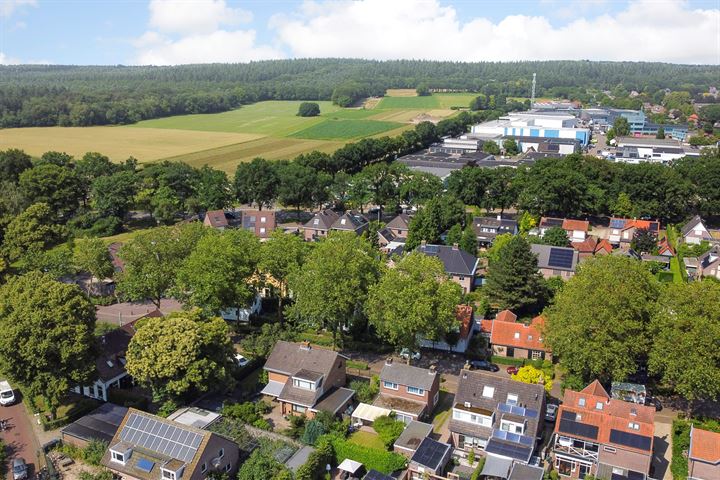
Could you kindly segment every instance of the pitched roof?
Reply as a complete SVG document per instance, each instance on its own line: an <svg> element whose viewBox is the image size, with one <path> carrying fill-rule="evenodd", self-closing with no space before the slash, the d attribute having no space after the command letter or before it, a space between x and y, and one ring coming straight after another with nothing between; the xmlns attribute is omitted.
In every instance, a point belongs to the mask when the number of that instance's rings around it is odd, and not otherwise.
<svg viewBox="0 0 720 480"><path fill-rule="evenodd" d="M355 231L363 227L368 224L367 218L362 214L350 211L348 211L338 217L332 225L331 228L335 230Z"/></svg>
<svg viewBox="0 0 720 480"><path fill-rule="evenodd" d="M385 227L398 230L409 230L409 223L412 217L408 214L402 213L392 219Z"/></svg>
<svg viewBox="0 0 720 480"><path fill-rule="evenodd" d="M685 236L693 230L695 226L699 223L703 225L704 228L704 223L702 219L699 215L695 215L693 218L682 227L681 232L682 236Z"/></svg>
<svg viewBox="0 0 720 480"><path fill-rule="evenodd" d="M468 305L458 305L455 312L456 318L460 325L460 338L467 338L472 329L473 323L473 311L472 306Z"/></svg>
<svg viewBox="0 0 720 480"><path fill-rule="evenodd" d="M110 403L105 403L93 411L61 429L62 434L71 436L86 441L99 440L110 443L123 419L127 413L128 408Z"/></svg>
<svg viewBox="0 0 720 480"><path fill-rule="evenodd" d="M310 346L306 344L293 343L285 341L278 341L275 345L265 364L264 368L267 370L291 376L302 370L319 373L327 376L330 372L337 358L341 354L330 350Z"/></svg>
<svg viewBox="0 0 720 480"><path fill-rule="evenodd" d="M206 212L205 216L205 220L210 226L215 228L224 227L228 226L228 222L223 210L214 210Z"/></svg>
<svg viewBox="0 0 720 480"><path fill-rule="evenodd" d="M507 309L502 311L497 314L495 319L499 322L515 322L517 319L517 315L515 314L511 311Z"/></svg>
<svg viewBox="0 0 720 480"><path fill-rule="evenodd" d="M612 253L613 248L610 242L606 239L602 239L597 243L594 254L595 253L597 253L601 251L604 251L608 253Z"/></svg>
<svg viewBox="0 0 720 480"><path fill-rule="evenodd" d="M494 323L492 319L482 319L480 322L480 329L481 333L487 334L491 334L492 327Z"/></svg>
<svg viewBox="0 0 720 480"><path fill-rule="evenodd" d="M658 253L659 255L670 254L670 256L675 256L675 251L669 243L668 244L667 238L663 238L658 244Z"/></svg>
<svg viewBox="0 0 720 480"><path fill-rule="evenodd" d="M588 439L598 443L614 445L624 449L629 449L649 454L652 450L655 411L652 407L610 398L606 391L599 382L595 381L579 392L565 389L563 401L558 412L559 421L555 424L555 432L567 436Z"/></svg>
<svg viewBox="0 0 720 480"><path fill-rule="evenodd" d="M491 344L508 346L525 349L546 351L547 348L542 341L542 335L541 331L544 324L544 317L538 316L533 319L530 325L526 325L522 323L514 321L496 321L493 326L490 340Z"/></svg>
<svg viewBox="0 0 720 480"><path fill-rule="evenodd" d="M598 242L596 238L589 235L584 241L576 242L571 242L571 246L580 253L587 253L591 254L595 253Z"/></svg>
<svg viewBox="0 0 720 480"><path fill-rule="evenodd" d="M580 231L587 232L589 229L589 221L572 219L564 219L563 221L562 228L569 231Z"/></svg>
<svg viewBox="0 0 720 480"><path fill-rule="evenodd" d="M536 244L531 244L531 251L538 256L538 268L543 269L548 269L568 271L575 271L578 261L578 253L575 249L568 247L558 247L550 245Z"/></svg>
<svg viewBox="0 0 720 480"><path fill-rule="evenodd" d="M384 239L387 243L391 243L392 242L396 239L396 235L387 227L385 227L377 231L378 237L380 237Z"/></svg>
<svg viewBox="0 0 720 480"><path fill-rule="evenodd" d="M612 217L609 224L610 228L615 229L626 230L632 228L637 228L646 229L657 234L660 229L660 224L658 221L637 219L629 219L616 217Z"/></svg>
<svg viewBox="0 0 720 480"><path fill-rule="evenodd" d="M101 336L99 340L99 347L100 351L96 361L96 367L99 378L103 381L109 381L125 372L125 355L129 344L136 331L134 327L136 320L134 320Z"/></svg>
<svg viewBox="0 0 720 480"><path fill-rule="evenodd" d="M474 217L471 226L476 236L481 240L493 240L498 235L506 233L514 234L517 229L517 221L513 219L492 217Z"/></svg>
<svg viewBox="0 0 720 480"><path fill-rule="evenodd" d="M388 381L399 385L412 386L425 389L430 390L436 380L438 373L427 369L396 362L390 360L390 363L386 362L383 366L380 375L380 379L384 381Z"/></svg>
<svg viewBox="0 0 720 480"><path fill-rule="evenodd" d="M442 262L447 273L453 274L473 276L477 267L478 258L471 254L459 248L442 245L430 245L426 244L418 247L418 251L426 255L439 258Z"/></svg>
<svg viewBox="0 0 720 480"><path fill-rule="evenodd" d="M319 212L316 212L310 220L304 224L304 228L319 230L329 230L333 224L340 216L338 213L330 209L326 209Z"/></svg>
<svg viewBox="0 0 720 480"><path fill-rule="evenodd" d="M693 425L691 425L690 439L689 458L714 464L720 464L720 433L697 428Z"/></svg>

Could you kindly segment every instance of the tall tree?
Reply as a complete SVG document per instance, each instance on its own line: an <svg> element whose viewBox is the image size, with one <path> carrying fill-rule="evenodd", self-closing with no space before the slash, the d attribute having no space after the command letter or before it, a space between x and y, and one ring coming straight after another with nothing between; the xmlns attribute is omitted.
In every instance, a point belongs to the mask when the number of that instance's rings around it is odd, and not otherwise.
<svg viewBox="0 0 720 480"><path fill-rule="evenodd" d="M54 415L61 400L71 387L89 382L94 372L94 342L95 312L93 306L76 286L57 282L48 275L38 272L32 272L25 275L11 278L0 289L0 363L4 371L28 387L30 394L43 396Z"/></svg>
<svg viewBox="0 0 720 480"><path fill-rule="evenodd" d="M462 297L462 288L448 279L441 262L436 258L413 252L401 259L394 268L388 269L377 284L372 285L364 308L370 322L382 337L398 348L418 349L418 336L433 340L442 340L447 332L451 331L457 324L455 309Z"/></svg>
<svg viewBox="0 0 720 480"><path fill-rule="evenodd" d="M246 230L231 229L220 232L213 229L205 234L197 243L191 254L184 260L177 271L176 286L177 295L190 305L199 308L207 315L219 315L222 311L234 309L238 318L240 310L250 305L257 291L251 280L256 271L260 255L260 242L252 233Z"/></svg>
<svg viewBox="0 0 720 480"><path fill-rule="evenodd" d="M429 243L439 243L441 235L455 224L459 224L462 226L465 222L465 209L463 203L451 195L443 195L429 201L426 206L415 215L410 222L408 238L406 243L406 247L409 251L417 247L424 240Z"/></svg>
<svg viewBox="0 0 720 480"><path fill-rule="evenodd" d="M21 173L28 169L32 168L31 157L22 150L16 149L9 149L4 151L0 151L0 178L4 181L17 182L18 179Z"/></svg>
<svg viewBox="0 0 720 480"><path fill-rule="evenodd" d="M1 253L12 261L19 259L28 252L35 252L45 249L59 241L65 232L63 227L54 223L50 207L44 203L37 203L30 206L19 215L13 218L7 226L4 235Z"/></svg>
<svg viewBox="0 0 720 480"><path fill-rule="evenodd" d="M503 309L510 309L519 312L523 312L538 304L545 298L546 294L543 281L538 269L537 256L531 252L529 243L521 236L513 236L509 241L500 247L495 258L490 257L488 266L487 283L484 288L490 301Z"/></svg>
<svg viewBox="0 0 720 480"><path fill-rule="evenodd" d="M617 137L629 135L630 131L630 126L628 121L625 117L621 116L616 118L613 124L613 129Z"/></svg>
<svg viewBox="0 0 720 480"><path fill-rule="evenodd" d="M650 328L653 341L649 357L650 371L661 375L663 383L672 386L677 393L690 400L710 399L715 400L720 396L720 350L717 345L720 340L720 284L712 281L671 284L658 301L658 308L652 312Z"/></svg>
<svg viewBox="0 0 720 480"><path fill-rule="evenodd" d="M85 198L85 192L80 177L69 167L59 166L52 163L42 163L21 173L19 179L19 184L25 198L30 199L35 203L45 203L49 205L55 217L62 219L66 218L73 214L77 209L81 200Z"/></svg>
<svg viewBox="0 0 720 480"><path fill-rule="evenodd" d="M195 187L195 196L201 209L206 210L216 210L223 209L230 205L234 196L232 186L228 179L227 174L220 170L216 170L206 165L199 170L197 181Z"/></svg>
<svg viewBox="0 0 720 480"><path fill-rule="evenodd" d="M657 247L657 238L655 233L643 228L637 228L631 241L631 248L639 253L652 253Z"/></svg>
<svg viewBox="0 0 720 480"><path fill-rule="evenodd" d="M309 208L316 204L326 200L328 193L328 188L332 178L329 175L322 172L318 172L310 167L302 165L296 162L285 162L278 165L277 170L279 180L278 195L278 199L282 204L295 207L298 211L303 207Z"/></svg>
<svg viewBox="0 0 720 480"><path fill-rule="evenodd" d="M279 181L275 166L270 162L262 158L256 158L248 163L240 163L237 168L235 174L235 188L237 197L240 202L247 203L256 204L259 210L272 204L276 198Z"/></svg>
<svg viewBox="0 0 720 480"><path fill-rule="evenodd" d="M207 231L200 222L195 222L173 227L159 227L138 234L120 249L119 254L124 263L124 270L118 276L118 292L132 300L151 300L159 309L161 301L166 295L174 284L177 271L182 263L191 253L199 240Z"/></svg>
<svg viewBox="0 0 720 480"><path fill-rule="evenodd" d="M227 324L220 317L204 321L197 310L189 312L176 312L164 318L147 318L139 328L131 340L127 352L126 370L137 382L150 388L156 400L161 401L171 398L179 398L191 393L201 393L211 391L222 391L233 387L234 381L231 373L234 350L230 338Z"/></svg>
<svg viewBox="0 0 720 480"><path fill-rule="evenodd" d="M488 173L488 181L486 189L486 195L482 204L486 209L491 210L500 209L501 214L507 209L517 203L520 187L518 180L516 169L509 167L492 168Z"/></svg>
<svg viewBox="0 0 720 480"><path fill-rule="evenodd" d="M73 248L73 257L72 262L74 267L79 270L90 273L93 278L91 282L112 276L114 269L108 248L104 241L98 238L88 238L86 239L77 239Z"/></svg>
<svg viewBox="0 0 720 480"><path fill-rule="evenodd" d="M351 323L354 316L359 313L367 295L368 290L378 279L380 263L377 253L365 239L349 232L335 232L319 243L308 256L302 269L291 273L288 284L296 302L288 309L291 317L330 330L333 335L333 345L338 346L337 336L340 326Z"/></svg>
<svg viewBox="0 0 720 480"><path fill-rule="evenodd" d="M92 205L100 216L113 216L123 219L132 206L133 200L138 188L138 181L137 176L133 171L123 170L108 176L101 176L92 181L91 188Z"/></svg>
<svg viewBox="0 0 720 480"><path fill-rule="evenodd" d="M442 193L443 187L442 181L435 175L424 172L413 172L408 179L400 184L400 196L403 202L411 206L417 207L425 204L429 201Z"/></svg>
<svg viewBox="0 0 720 480"><path fill-rule="evenodd" d="M278 319L282 325L283 317L283 304L285 299L289 297L288 281L291 274L299 270L303 264L308 251L308 246L299 236L283 232L277 228L272 234L270 239L261 246L259 267L262 274L268 275L266 282L276 287L276 293L278 297Z"/></svg>
<svg viewBox="0 0 720 480"><path fill-rule="evenodd" d="M555 297L554 303L546 312L546 341L568 371L588 381L597 378L604 382L611 381L622 381L636 371L638 363L647 357L651 342L648 326L660 292L658 281L651 275L643 264L631 258L609 255L589 260L583 263L576 274Z"/></svg>
<svg viewBox="0 0 720 480"><path fill-rule="evenodd" d="M568 247L570 243L567 233L563 228L559 227L552 227L545 231L543 238L543 243L554 246L563 247Z"/></svg>

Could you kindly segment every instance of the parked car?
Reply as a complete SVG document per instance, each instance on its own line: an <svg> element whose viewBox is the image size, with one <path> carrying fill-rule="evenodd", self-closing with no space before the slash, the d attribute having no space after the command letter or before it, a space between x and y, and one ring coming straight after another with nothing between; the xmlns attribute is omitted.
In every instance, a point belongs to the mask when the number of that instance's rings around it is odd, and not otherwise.
<svg viewBox="0 0 720 480"><path fill-rule="evenodd" d="M399 356L402 358L407 360L409 356L412 360L418 360L422 357L420 352L412 352L407 348L403 348L400 352Z"/></svg>
<svg viewBox="0 0 720 480"><path fill-rule="evenodd" d="M4 381L0 381L0 405L4 406L8 406L14 404L16 399L15 398L14 392L12 388L8 382L3 380Z"/></svg>
<svg viewBox="0 0 720 480"><path fill-rule="evenodd" d="M26 463L23 458L18 457L13 459L12 465L13 475L13 480L23 480L27 479L28 475L28 468Z"/></svg>
<svg viewBox="0 0 720 480"><path fill-rule="evenodd" d="M499 368L498 366L489 362L485 360L473 360L469 362L471 367L476 369L494 372L498 372Z"/></svg>
<svg viewBox="0 0 720 480"><path fill-rule="evenodd" d="M245 367L249 362L250 361L241 354L237 353L234 356L235 361L239 367Z"/></svg>
<svg viewBox="0 0 720 480"><path fill-rule="evenodd" d="M509 375L514 375L518 373L519 369L518 367L514 366L508 366L506 370Z"/></svg>
<svg viewBox="0 0 720 480"><path fill-rule="evenodd" d="M645 405L654 407L656 411L660 411L664 408L663 407L662 403L657 398L651 397L649 397L649 396L645 398Z"/></svg>
<svg viewBox="0 0 720 480"><path fill-rule="evenodd" d="M547 404L546 409L545 420L550 422L554 422L556 419L558 409L558 405L554 404Z"/></svg>

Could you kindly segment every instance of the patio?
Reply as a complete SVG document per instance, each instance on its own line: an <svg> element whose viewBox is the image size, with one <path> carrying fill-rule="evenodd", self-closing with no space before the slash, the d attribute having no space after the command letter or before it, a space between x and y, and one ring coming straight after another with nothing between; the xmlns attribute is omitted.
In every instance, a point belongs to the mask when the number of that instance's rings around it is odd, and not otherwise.
<svg viewBox="0 0 720 480"><path fill-rule="evenodd" d="M274 399L274 397L268 396L263 396L262 400L268 403L273 407L269 414L264 415L264 418L269 421L273 428L273 431L277 432L282 431L290 427L290 422L283 416L282 411L281 404Z"/></svg>

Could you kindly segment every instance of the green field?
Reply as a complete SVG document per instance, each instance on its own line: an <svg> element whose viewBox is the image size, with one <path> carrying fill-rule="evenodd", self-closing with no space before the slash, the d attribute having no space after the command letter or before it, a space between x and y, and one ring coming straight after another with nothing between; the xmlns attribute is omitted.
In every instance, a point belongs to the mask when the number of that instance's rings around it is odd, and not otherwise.
<svg viewBox="0 0 720 480"><path fill-rule="evenodd" d="M384 97L375 109L436 109L440 108L440 102L437 96L416 96L412 97Z"/></svg>
<svg viewBox="0 0 720 480"><path fill-rule="evenodd" d="M292 135L297 138L325 140L344 139L352 139L371 136L401 127L401 123L383 121L356 119L351 120L327 120Z"/></svg>

